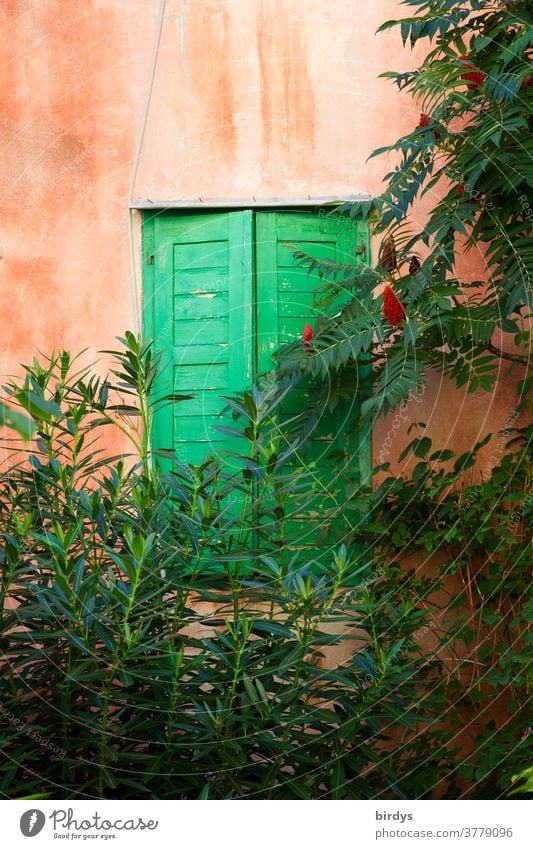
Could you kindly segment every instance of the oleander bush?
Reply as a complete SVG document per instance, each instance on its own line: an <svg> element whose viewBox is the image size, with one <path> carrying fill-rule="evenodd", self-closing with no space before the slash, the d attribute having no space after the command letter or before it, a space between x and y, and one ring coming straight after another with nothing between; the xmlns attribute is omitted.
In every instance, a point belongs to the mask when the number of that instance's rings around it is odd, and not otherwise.
<svg viewBox="0 0 533 849"><path fill-rule="evenodd" d="M219 459L162 473L148 449L155 372L151 348L127 334L112 374L106 379L74 371L76 361L64 352L26 368L24 383L10 385L10 397L31 413L38 440L21 455L20 447L0 481L2 600L2 793L6 796L169 798L416 798L434 795L487 795L504 793L525 762L528 735L526 634L531 603L525 591L531 556L530 541L522 531L530 508L525 430L504 434L515 442L484 482L461 487L481 445L461 457L432 449L430 438L417 436L408 448L419 460L411 480L387 476L372 490L355 485L346 469L346 497L335 521L346 521L345 544L312 558L284 530L285 491L309 485L308 470L276 443L302 445L281 437L275 414L284 395L271 380L229 401L244 441L241 471L229 476ZM426 579L400 566L407 551L443 554L438 574ZM100 436L115 427L132 442L132 455L110 456ZM451 574L460 580L460 591L442 611L435 596ZM371 505L371 516L353 525L361 498ZM176 396L158 403L180 403Z"/></svg>
<svg viewBox="0 0 533 849"><path fill-rule="evenodd" d="M422 721L415 692L428 673L411 640L424 614L419 604L383 586L371 555L342 547L310 562L298 548L289 558L275 533L282 523L283 488L298 486L299 467L292 465L288 474L269 427L277 407L272 385L231 400L237 421L244 416L242 472L231 478L216 459L161 475L148 449L152 384L156 372L150 348L127 333L125 350L116 353L115 373L106 379L74 371L76 361L64 352L26 368L25 382L9 386L11 398L23 404L35 421L37 442L3 474L0 482L2 597L2 792L6 796L189 798L356 798L402 794L400 777L390 765L390 748L399 731ZM109 457L98 436L107 428L117 428L132 441L133 456ZM344 650L342 663L327 661L334 647Z"/></svg>

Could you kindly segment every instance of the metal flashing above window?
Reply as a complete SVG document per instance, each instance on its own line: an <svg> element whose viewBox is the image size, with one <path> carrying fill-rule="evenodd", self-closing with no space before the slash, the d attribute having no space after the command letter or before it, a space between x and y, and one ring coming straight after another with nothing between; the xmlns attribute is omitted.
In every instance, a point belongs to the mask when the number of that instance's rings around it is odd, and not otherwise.
<svg viewBox="0 0 533 849"><path fill-rule="evenodd" d="M226 199L216 198L176 199L150 199L146 198L134 199L130 204L131 209L145 210L168 209L197 209L201 208L224 209L291 207L320 206L371 200L373 196L366 194L342 196L335 197L325 196L290 197Z"/></svg>

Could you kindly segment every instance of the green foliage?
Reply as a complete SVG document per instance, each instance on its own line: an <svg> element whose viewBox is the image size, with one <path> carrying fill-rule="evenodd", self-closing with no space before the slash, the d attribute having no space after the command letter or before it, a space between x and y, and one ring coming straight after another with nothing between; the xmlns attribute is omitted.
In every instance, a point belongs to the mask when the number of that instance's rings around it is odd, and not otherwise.
<svg viewBox="0 0 533 849"><path fill-rule="evenodd" d="M357 531L378 560L405 562L406 557L414 554L438 565L423 600L429 615L418 636L433 645L433 656L443 660L438 685L422 694L423 709L435 718L445 710L445 721L434 721L428 729L396 751L392 762L405 777L403 787L409 797L424 794L429 776L442 780L448 797L495 798L505 795L514 778L528 760L530 749L530 686L532 601L529 592L533 554L530 530L532 511L530 456L533 428L508 428L496 437L489 436L458 457L450 450L435 450L428 435L415 437L399 457L400 463L411 457L415 464L410 474L382 477L377 487L365 495L372 503L372 522ZM414 574L399 568L391 581L415 594ZM480 467L481 480L471 479L479 455L484 446L493 453Z"/></svg>
<svg viewBox="0 0 533 849"><path fill-rule="evenodd" d="M530 793L528 690L531 538L527 531L531 510L530 431L508 429L493 442L482 441L460 456L432 445L422 428L400 459L414 461L411 474L392 476L382 464L374 491L362 484L341 456L333 506L314 508L328 489L305 454L316 419L326 403L333 407L361 388L360 360L374 363L374 391L361 407L365 416L385 412L421 389L428 368L438 368L469 391L492 388L501 355L521 365L525 357L500 352L491 339L499 329L525 346L531 275L530 149L531 87L528 83L531 9L524 3L405 0L415 14L397 24L404 43L428 39L434 47L418 69L391 77L417 99L429 120L388 149L400 158L376 201L346 206L342 215L370 214L384 242L376 267L337 265L299 256L318 275L317 302L323 310L308 348L297 343L280 351L277 372L227 402L242 449L221 462L213 458L163 474L149 448L157 367L151 346L127 333L110 376L99 378L65 352L25 367L25 380L7 387L12 425L18 408L30 417L37 439L0 478L1 653L2 794L21 798L361 798L496 797L509 793ZM459 279L456 260L463 246L482 246L491 268L488 283ZM285 403L299 383L316 385L316 409L287 417ZM338 539L316 549L302 538L301 513L314 514L317 539L326 526L338 528ZM384 281L393 285L408 317L391 325L376 290ZM422 233L410 222L411 205L425 192L442 190ZM405 557L438 563L429 578L405 567ZM131 456L111 456L105 431L130 445ZM480 451L494 451L478 482L472 475ZM179 395L156 400L158 404L180 403Z"/></svg>
<svg viewBox="0 0 533 849"><path fill-rule="evenodd" d="M402 795L401 781L390 765L394 737L421 720L414 693L428 673L419 655L404 647L424 615L418 605L401 601L384 583L371 558L349 552L344 545L312 560L286 528L288 492L309 487L308 470L296 460L300 443L277 424L277 412L288 388L268 382L228 401L244 446L232 476L212 457L198 467L177 466L174 472L161 475L145 451L151 418L149 387L155 375L151 349L128 334L109 377L99 378L65 352L27 367L23 385L11 384L10 393L32 415L37 432L36 444L0 478L2 659L1 694L2 760L0 790L7 797L244 798L365 798ZM111 457L100 437L112 428L131 441L132 457ZM328 656L336 648L345 658L336 664Z"/></svg>
<svg viewBox="0 0 533 849"><path fill-rule="evenodd" d="M4 402L0 402L0 427L7 427L13 430L20 436L26 439L30 439L34 431L33 425L30 419L12 408Z"/></svg>
<svg viewBox="0 0 533 849"><path fill-rule="evenodd" d="M517 782L517 786L512 789L509 795L524 794L533 794L533 767L529 767L516 776L513 776L513 782Z"/></svg>
<svg viewBox="0 0 533 849"><path fill-rule="evenodd" d="M75 360L64 352L27 367L23 386L11 385L11 396L32 409L37 441L0 479L1 565L2 730L3 758L0 789L7 797L262 798L426 798L440 782L445 795L493 796L506 792L527 758L527 627L532 607L524 593L531 556L531 540L523 531L531 510L527 432L506 430L479 484L467 480L486 439L461 456L434 449L428 436L417 436L404 452L417 458L412 478L385 477L371 493L345 468L344 496L326 518L342 529L344 543L317 551L302 541L292 521L293 499L313 491L316 476L304 459L307 436L299 416L282 428L278 416L293 383L269 380L227 401L243 446L231 473L213 456L198 467L177 465L171 473L160 473L149 454L138 456L148 441L138 430L152 422L148 386L156 377L150 347L127 335L110 376L98 378L87 368L75 373ZM426 579L400 565L410 551L440 556L440 574ZM98 436L111 426L135 447L131 458L110 456ZM435 599L454 580L451 603L441 610ZM513 436L513 453L506 455L503 444ZM476 732L469 731L472 714L476 714Z"/></svg>
<svg viewBox="0 0 533 849"><path fill-rule="evenodd" d="M396 164L385 177L385 190L374 200L345 204L331 214L369 217L381 245L375 267L324 262L299 252L298 258L317 279L315 306L321 310L310 345L294 344L278 351L278 375L314 382L316 405L320 409L358 391L358 362L372 362L373 390L361 406L362 415L375 417L421 394L429 370L438 370L466 392L492 391L505 363L518 370L516 415L524 408L531 381L519 382L528 363L533 269L531 186L532 182L532 6L525 2L493 3L488 0L404 0L413 16L383 24L382 30L398 26L404 46L429 42L425 59L412 72L383 74L412 97L421 118L406 136L371 155L391 155ZM525 590L530 586L531 534L530 430L523 429L512 436L510 426L499 439L479 484L469 479L484 442L457 458L451 450L433 450L429 436L419 436L399 459L415 458L410 474L386 477L373 492L347 480L345 514L366 502L372 518L347 538L383 565L385 585L424 605L431 615L416 637L432 641L435 687L419 690L421 706L435 721L395 750L392 759L408 798L423 797L439 783L443 795L494 798L505 794L530 758L529 681L531 603ZM465 276L461 258L474 249L485 258L484 280ZM429 562L434 576L426 586L404 565L407 557ZM436 195L421 230L415 204ZM385 283L401 303L389 310L378 290ZM449 593L449 603L439 607L436 599Z"/></svg>
<svg viewBox="0 0 533 849"><path fill-rule="evenodd" d="M364 405L363 414L385 413L420 387L429 368L442 370L459 388L492 390L503 360L526 365L533 271L532 208L529 198L533 181L532 110L533 93L531 61L533 19L530 3L493 3L488 0L405 0L413 16L384 24L380 30L398 27L404 44L417 45L428 40L429 49L423 62L411 72L383 74L412 96L424 119L407 135L371 155L393 154L398 164L386 175L383 193L371 201L345 204L333 214L371 215L374 234L383 238L376 268L322 262L300 253L299 258L317 277L317 305L325 312L316 325L311 350L295 344L279 352L280 373L301 373L319 381L346 384L342 375L363 353L374 365L374 396ZM384 283L392 285L405 310L407 318L396 326L383 315L382 296L375 291ZM486 282L461 276L457 260L472 248L484 254ZM441 198L433 204L422 230L412 214L415 203L427 194ZM504 333L504 351L491 342L497 330ZM508 352L515 344L523 353Z"/></svg>

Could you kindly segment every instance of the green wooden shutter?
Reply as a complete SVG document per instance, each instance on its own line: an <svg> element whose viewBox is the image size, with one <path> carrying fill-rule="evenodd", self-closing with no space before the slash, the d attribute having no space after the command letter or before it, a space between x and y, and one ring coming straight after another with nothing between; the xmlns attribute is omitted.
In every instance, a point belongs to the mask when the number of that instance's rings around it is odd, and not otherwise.
<svg viewBox="0 0 533 849"><path fill-rule="evenodd" d="M367 222L303 212L295 213L258 213L256 217L256 311L257 365L260 372L272 368L272 353L283 343L301 339L306 322L314 323L318 313L312 307L318 279L296 263L294 256L295 248L315 257L353 263L357 256L369 254ZM309 548L309 554L319 553L317 548L339 540L339 525L329 519L345 501L346 462L349 462L349 474L354 482L368 479L370 468L370 433L368 427L357 427L347 443L346 434L357 420L367 368L361 365L352 402L321 418L308 445L301 453L309 469L309 489L304 495L295 497L291 505L291 522L288 527L297 532L300 546ZM289 416L309 400L304 386L295 392L280 417Z"/></svg>
<svg viewBox="0 0 533 849"><path fill-rule="evenodd" d="M223 403L220 396L240 392L251 384L254 372L272 368L272 355L282 343L301 338L305 323L317 317L312 306L317 279L294 261L294 249L339 262L353 262L360 250L368 251L367 223L313 212L241 212L183 215L169 212L146 218L144 230L145 272L144 311L145 337L153 338L163 366L156 392L158 396L174 392L194 395L193 399L166 406L155 416L153 448L171 449L182 462L198 464L209 454L223 453L227 472L239 472L225 452L243 448L215 429ZM303 496L295 496L290 506L291 520L289 527L297 532L300 546L322 555L324 545L338 543L342 527L331 519L345 499L346 463L352 481L368 479L370 468L370 430L355 427L349 441L345 435L357 419L363 382L356 383L352 402L322 418L300 457L308 466L310 483ZM279 418L281 422L308 402L309 392L301 386L289 399ZM364 365L359 372L364 379Z"/></svg>
<svg viewBox="0 0 533 849"><path fill-rule="evenodd" d="M191 394L193 399L164 407L156 416L154 424L153 447L173 450L181 461L198 464L208 455L230 447L230 439L213 428L222 421L218 415L223 406L221 396L240 391L251 383L252 377L253 342L252 333L252 214L249 210L229 213L191 215L161 214L145 221L145 288L144 311L145 336L154 339L155 350L162 355L161 375L156 391L157 397L172 392Z"/></svg>

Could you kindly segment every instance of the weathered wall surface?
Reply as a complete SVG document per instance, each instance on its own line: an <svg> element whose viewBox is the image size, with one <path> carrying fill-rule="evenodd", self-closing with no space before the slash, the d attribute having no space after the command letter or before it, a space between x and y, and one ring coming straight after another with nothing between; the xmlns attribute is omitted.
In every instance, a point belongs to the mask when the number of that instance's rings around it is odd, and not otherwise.
<svg viewBox="0 0 533 849"><path fill-rule="evenodd" d="M418 121L418 108L378 76L383 70L409 68L415 60L402 48L397 32L373 37L379 23L402 14L398 0L166 0L152 87L149 83L160 10L160 0L3 0L0 143L0 305L3 332L0 371L7 374L40 350L110 347L114 337L135 324L135 282L139 294L140 278L133 273L140 248L137 217L128 213L128 197L150 199L249 198L337 196L378 193L386 159L366 161L373 148L387 144ZM436 376L409 418L428 422L437 441L469 446L479 432L503 426L513 407L513 388L503 379L494 397L483 395L467 401ZM390 420L377 426L374 441L377 455L391 427ZM467 260L477 275L480 257ZM405 421L397 437L405 441ZM132 223L131 256L128 227Z"/></svg>
<svg viewBox="0 0 533 849"><path fill-rule="evenodd" d="M149 122L136 188L136 196L150 198L302 197L376 192L380 185L383 163L365 161L374 146L393 140L396 131L418 118L416 108L406 101L402 109L388 82L377 79L380 72L389 67L391 58L407 68L412 59L399 48L397 36L373 37L378 24L398 13L398 2L339 0L209 0L205 2L167 0L168 18L163 30Z"/></svg>

